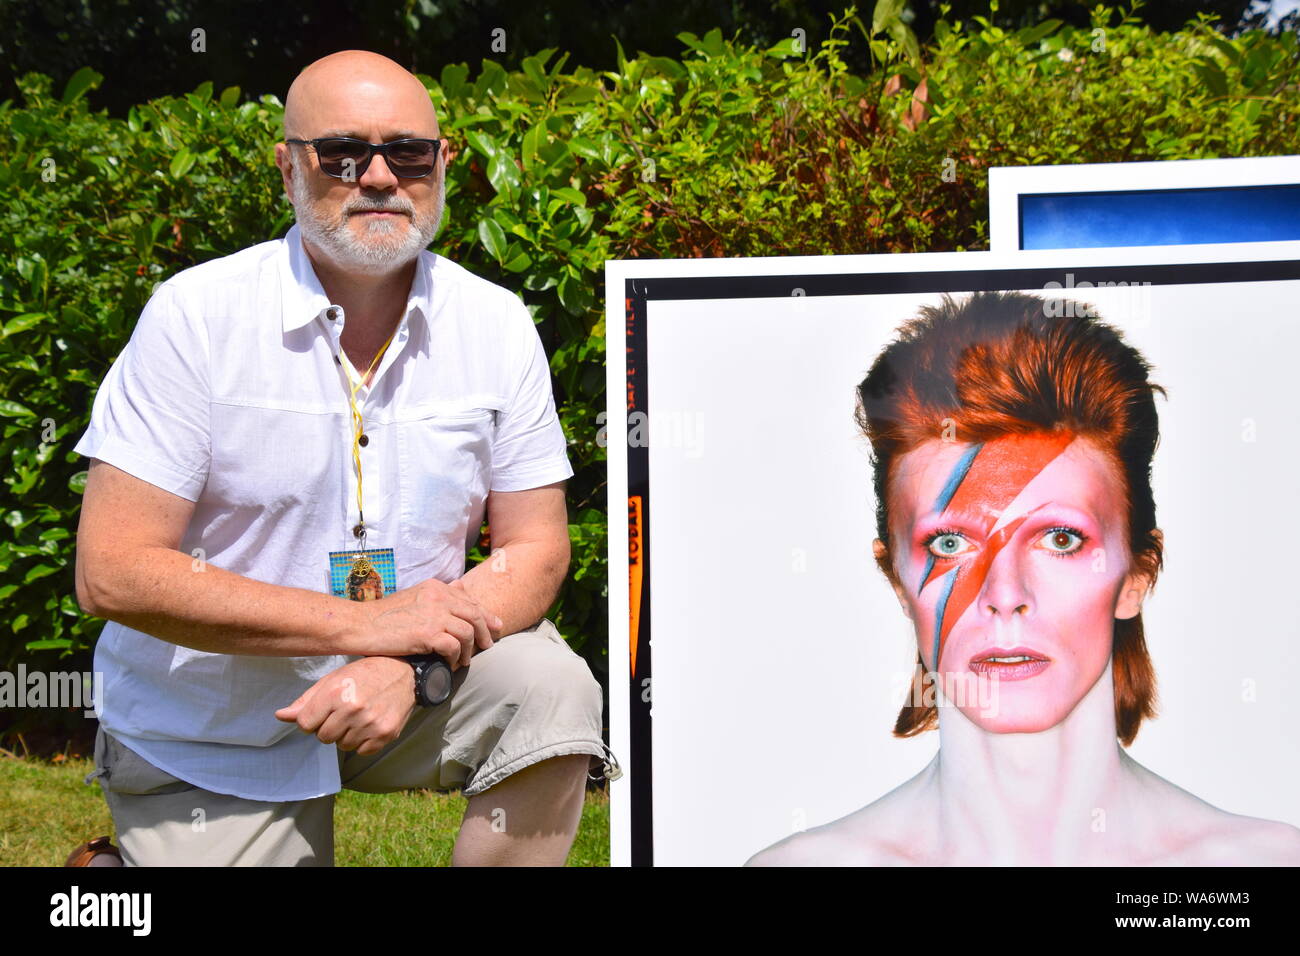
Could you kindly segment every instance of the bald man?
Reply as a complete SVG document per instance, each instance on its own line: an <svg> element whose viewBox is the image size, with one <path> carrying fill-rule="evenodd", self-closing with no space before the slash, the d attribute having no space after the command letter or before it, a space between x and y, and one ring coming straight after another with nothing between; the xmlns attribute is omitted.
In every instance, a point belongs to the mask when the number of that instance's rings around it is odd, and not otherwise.
<svg viewBox="0 0 1300 956"><path fill-rule="evenodd" d="M91 423L75 450L91 459L78 534L76 589L82 609L109 620L96 647L95 669L104 673L95 771L112 813L125 865L333 865L332 803L338 790L461 789L469 799L452 863L563 865L576 832L589 769L617 777L617 762L601 739L601 687L545 616L569 567L565 480L573 474L552 396L547 359L529 312L517 296L428 251L443 215L447 150L429 94L415 77L385 56L346 50L308 65L289 89L275 160L297 222L286 236L183 271L158 287L96 397ZM466 554L486 515L491 525L492 557L465 572ZM369 595L347 585L358 578L377 582ZM418 846L434 835L415 831L403 837Z"/></svg>

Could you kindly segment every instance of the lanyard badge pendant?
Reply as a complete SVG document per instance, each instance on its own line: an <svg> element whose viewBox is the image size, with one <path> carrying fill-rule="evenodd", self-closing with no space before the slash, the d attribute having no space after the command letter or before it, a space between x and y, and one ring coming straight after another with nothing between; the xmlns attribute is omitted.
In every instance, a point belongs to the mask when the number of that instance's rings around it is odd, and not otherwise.
<svg viewBox="0 0 1300 956"><path fill-rule="evenodd" d="M353 457L357 478L358 524L351 530L359 543L359 549L329 552L330 581L331 593L339 597L362 601L379 599L396 590L395 556L392 548L369 550L366 545L367 530L364 517L362 475L360 447L369 443L363 440L362 417L356 403L356 393L382 358L394 336L390 336L361 379L350 385L348 394L353 424ZM351 375L336 354L336 360L351 380Z"/></svg>

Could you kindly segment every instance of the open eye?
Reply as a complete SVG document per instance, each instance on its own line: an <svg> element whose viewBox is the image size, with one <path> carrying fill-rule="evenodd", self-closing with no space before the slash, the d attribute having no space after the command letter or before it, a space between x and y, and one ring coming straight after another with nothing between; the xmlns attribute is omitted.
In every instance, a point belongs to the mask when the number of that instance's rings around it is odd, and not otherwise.
<svg viewBox="0 0 1300 956"><path fill-rule="evenodd" d="M1042 547L1054 556L1067 556L1075 553L1083 547L1085 536L1079 530L1063 527L1049 529L1039 540Z"/></svg>
<svg viewBox="0 0 1300 956"><path fill-rule="evenodd" d="M972 544L960 533L953 531L939 531L925 542L928 550L937 557L948 558L959 557L974 549Z"/></svg>

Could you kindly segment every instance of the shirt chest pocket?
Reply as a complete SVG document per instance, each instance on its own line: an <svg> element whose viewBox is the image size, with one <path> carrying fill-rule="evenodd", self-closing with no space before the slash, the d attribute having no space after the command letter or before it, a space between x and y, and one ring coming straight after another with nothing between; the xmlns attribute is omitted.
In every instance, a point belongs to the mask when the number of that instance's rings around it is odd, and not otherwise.
<svg viewBox="0 0 1300 956"><path fill-rule="evenodd" d="M470 530L470 523L481 519L491 477L493 439L501 409L480 401L423 413L397 424L402 494L401 508L402 538L405 544L421 549L462 548Z"/></svg>
<svg viewBox="0 0 1300 956"><path fill-rule="evenodd" d="M213 404L212 409L212 465L206 494L222 507L235 513L246 509L253 515L269 512L275 515L319 504L339 482L332 466L336 449L341 439L337 433L338 416L262 407Z"/></svg>

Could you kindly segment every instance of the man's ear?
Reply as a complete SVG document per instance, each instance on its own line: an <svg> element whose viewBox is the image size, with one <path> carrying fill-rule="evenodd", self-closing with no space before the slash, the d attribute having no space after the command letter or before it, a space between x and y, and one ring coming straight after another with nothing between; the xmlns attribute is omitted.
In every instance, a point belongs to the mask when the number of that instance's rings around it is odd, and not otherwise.
<svg viewBox="0 0 1300 956"><path fill-rule="evenodd" d="M1115 618L1119 620L1132 619L1140 613L1143 602L1154 582L1150 576L1135 568L1125 577L1116 607ZM1163 549L1164 540L1162 531L1154 528L1152 535L1159 547Z"/></svg>
<svg viewBox="0 0 1300 956"><path fill-rule="evenodd" d="M292 165L293 159L290 145L283 142L275 144L275 163L281 172L283 189L286 197L291 203L293 199L292 184Z"/></svg>
<svg viewBox="0 0 1300 956"><path fill-rule="evenodd" d="M877 537L873 542L873 554L878 565L885 574L891 585L906 617L911 620L912 616L910 607L905 590L898 579L889 556L887 546Z"/></svg>

